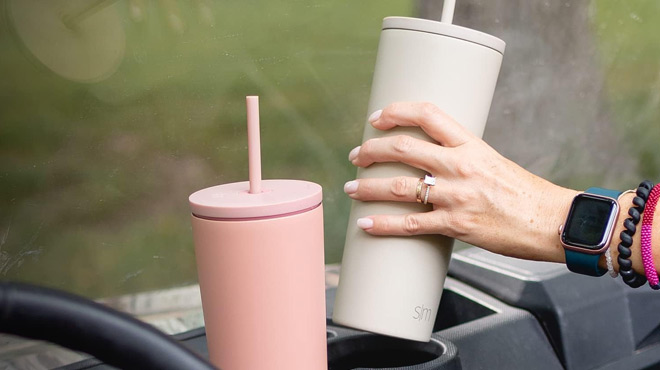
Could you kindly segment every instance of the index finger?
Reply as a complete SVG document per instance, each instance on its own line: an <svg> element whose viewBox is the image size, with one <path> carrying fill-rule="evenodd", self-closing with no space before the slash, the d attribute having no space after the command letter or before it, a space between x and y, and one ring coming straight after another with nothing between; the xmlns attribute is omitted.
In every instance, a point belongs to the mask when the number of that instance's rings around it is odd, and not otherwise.
<svg viewBox="0 0 660 370"><path fill-rule="evenodd" d="M397 126L417 126L421 128L431 137L442 145L448 147L455 147L463 144L474 137L472 133L458 123L446 113L435 105L427 102L397 102L389 105L380 112L375 112L371 115L370 120L371 124L376 128L382 130L388 130Z"/></svg>

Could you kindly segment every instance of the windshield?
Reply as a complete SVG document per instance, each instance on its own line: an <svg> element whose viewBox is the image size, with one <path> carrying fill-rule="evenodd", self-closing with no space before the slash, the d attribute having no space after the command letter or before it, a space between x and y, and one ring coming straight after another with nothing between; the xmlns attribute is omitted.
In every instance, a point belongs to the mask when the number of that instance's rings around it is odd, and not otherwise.
<svg viewBox="0 0 660 370"><path fill-rule="evenodd" d="M263 178L305 179L323 185L326 264L340 263L350 203L341 188L356 175L346 156L361 140L382 18L391 15L440 19L440 5L430 1L341 0L283 1L52 1L2 1L0 78L0 279L29 282L62 289L96 299L174 288L183 288L182 302L197 279L187 197L195 191L212 185L248 180L245 95L260 95ZM529 170L561 185L581 189L594 185L622 189L634 187L641 177L660 178L660 162L653 153L660 141L660 46L658 42L660 5L656 1L582 1L501 3L459 0L453 22L500 37L507 43L503 64L484 137L497 150Z"/></svg>

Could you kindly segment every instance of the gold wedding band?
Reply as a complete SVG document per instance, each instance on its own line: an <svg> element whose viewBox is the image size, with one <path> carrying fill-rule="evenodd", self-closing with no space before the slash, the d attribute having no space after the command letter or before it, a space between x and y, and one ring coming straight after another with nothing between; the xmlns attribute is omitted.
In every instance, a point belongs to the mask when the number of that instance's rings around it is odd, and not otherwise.
<svg viewBox="0 0 660 370"><path fill-rule="evenodd" d="M430 192L430 188L436 184L436 180L434 176L430 175L425 175L425 177L419 179L416 190L416 199L418 203L428 205L428 201ZM422 194L424 191L424 196L422 199ZM424 190L424 186L426 186L425 188Z"/></svg>
<svg viewBox="0 0 660 370"><path fill-rule="evenodd" d="M420 178L417 185L416 190L416 199L418 203L422 203L423 202L422 195L422 188L424 184L424 179L422 178Z"/></svg>

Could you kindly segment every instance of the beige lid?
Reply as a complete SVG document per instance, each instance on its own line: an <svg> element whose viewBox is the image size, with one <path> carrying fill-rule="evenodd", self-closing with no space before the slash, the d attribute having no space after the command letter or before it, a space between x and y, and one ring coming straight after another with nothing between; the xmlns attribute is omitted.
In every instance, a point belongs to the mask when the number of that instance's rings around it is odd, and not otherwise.
<svg viewBox="0 0 660 370"><path fill-rule="evenodd" d="M440 22L424 19L404 17L386 17L383 21L382 29L398 29L425 32L437 34L455 38L475 43L492 49L503 54L505 49L505 42L498 38L482 32L448 23Z"/></svg>

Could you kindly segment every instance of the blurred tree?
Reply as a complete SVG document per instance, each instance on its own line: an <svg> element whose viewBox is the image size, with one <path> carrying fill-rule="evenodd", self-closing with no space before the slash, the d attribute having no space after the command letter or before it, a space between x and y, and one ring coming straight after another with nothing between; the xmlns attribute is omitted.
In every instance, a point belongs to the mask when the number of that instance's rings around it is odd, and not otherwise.
<svg viewBox="0 0 660 370"><path fill-rule="evenodd" d="M601 61L596 34L592 31L593 11L589 1L581 1L477 0L462 0L457 3L454 19L455 24L485 32L503 39L507 44L502 68L484 137L493 146L506 156L533 172L565 186L584 188L595 184L617 188L631 187L637 182L634 154L619 135L607 100L604 69ZM420 17L439 20L442 12L442 1L418 0L417 11Z"/></svg>

